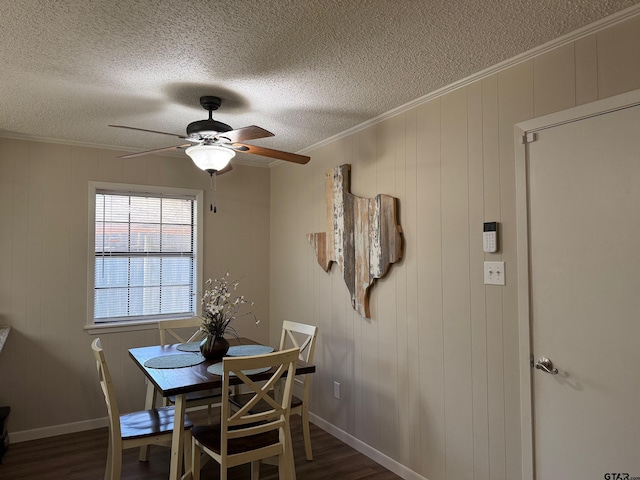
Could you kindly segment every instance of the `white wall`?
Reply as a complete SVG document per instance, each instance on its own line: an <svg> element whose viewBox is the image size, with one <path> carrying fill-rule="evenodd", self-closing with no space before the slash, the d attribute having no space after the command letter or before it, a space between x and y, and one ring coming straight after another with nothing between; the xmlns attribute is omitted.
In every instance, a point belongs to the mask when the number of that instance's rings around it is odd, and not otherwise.
<svg viewBox="0 0 640 480"><path fill-rule="evenodd" d="M87 421L106 416L106 408L98 384L90 343L94 337L85 332L87 287L88 185L89 180L203 189L205 193L204 278L220 276L228 269L235 276L242 277L242 293L256 302L254 311L262 321L257 329L249 320L237 330L266 343L269 333L269 169L235 165L233 171L218 178L218 214L209 213L209 175L197 169L188 157L147 156L128 160L116 159L122 152L56 144L0 138L0 323L10 324L12 329L0 359L0 405L12 406L8 426L13 441L60 432L54 426ZM102 344L112 372L122 412L141 409L144 404L144 377L127 354L128 348L159 343L157 328L124 333L101 333Z"/></svg>
<svg viewBox="0 0 640 480"><path fill-rule="evenodd" d="M281 164L271 171L271 339L277 338L283 318L320 326L311 410L323 420L388 457L398 465L431 480L458 479L512 480L521 478L521 449L518 340L514 155L514 123L640 87L640 17L636 17L494 73L311 151L312 161L305 167ZM322 271L304 235L325 230L324 171L342 163L351 163L352 193L370 198L381 192L397 197L405 242L405 260L392 266L387 277L373 287L370 301L372 320L364 319L352 310L347 289L336 266L329 274ZM500 221L502 250L497 254L482 253L482 222ZM504 260L507 282L505 287L483 285L483 260ZM334 380L342 384L342 399L332 398Z"/></svg>

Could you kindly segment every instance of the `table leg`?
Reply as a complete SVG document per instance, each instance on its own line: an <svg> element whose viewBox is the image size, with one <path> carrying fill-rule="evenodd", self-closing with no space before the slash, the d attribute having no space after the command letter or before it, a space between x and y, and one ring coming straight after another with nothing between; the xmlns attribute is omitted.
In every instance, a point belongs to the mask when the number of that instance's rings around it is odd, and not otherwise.
<svg viewBox="0 0 640 480"><path fill-rule="evenodd" d="M152 382L147 381L147 385L145 403L145 409L148 410L155 408L156 397L156 393L155 388ZM139 461L148 461L149 449L149 445L147 445L140 447Z"/></svg>
<svg viewBox="0 0 640 480"><path fill-rule="evenodd" d="M183 458L184 436L185 395L176 395L175 401L174 420L174 425L171 446L170 480L177 480L181 478L182 462Z"/></svg>

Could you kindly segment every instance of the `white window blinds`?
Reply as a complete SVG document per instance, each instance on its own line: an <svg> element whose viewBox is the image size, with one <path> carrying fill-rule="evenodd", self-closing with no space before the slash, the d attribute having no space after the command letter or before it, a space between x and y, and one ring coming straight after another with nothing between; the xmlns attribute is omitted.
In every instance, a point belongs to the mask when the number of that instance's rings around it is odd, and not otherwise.
<svg viewBox="0 0 640 480"><path fill-rule="evenodd" d="M113 192L96 189L95 204L95 249L94 322L99 323L119 321L187 316L195 314L194 297L195 245L195 197Z"/></svg>

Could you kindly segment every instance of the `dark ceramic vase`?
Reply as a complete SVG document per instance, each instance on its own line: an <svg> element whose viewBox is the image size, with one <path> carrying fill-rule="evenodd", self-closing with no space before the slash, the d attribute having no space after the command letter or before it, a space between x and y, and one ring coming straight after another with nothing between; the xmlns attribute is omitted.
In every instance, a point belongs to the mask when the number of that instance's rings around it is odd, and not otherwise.
<svg viewBox="0 0 640 480"><path fill-rule="evenodd" d="M207 337L202 340L200 344L200 351L203 356L207 359L222 359L226 354L229 349L229 343L224 337L220 337L212 335L207 335Z"/></svg>

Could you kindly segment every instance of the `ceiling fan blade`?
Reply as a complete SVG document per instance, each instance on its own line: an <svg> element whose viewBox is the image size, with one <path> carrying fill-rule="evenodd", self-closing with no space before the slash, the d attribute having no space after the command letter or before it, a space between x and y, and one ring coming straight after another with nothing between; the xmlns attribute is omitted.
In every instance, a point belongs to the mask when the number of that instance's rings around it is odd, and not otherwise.
<svg viewBox="0 0 640 480"><path fill-rule="evenodd" d="M110 127L120 128L146 132L152 133L156 133L165 135L174 136L182 139L186 139L185 135L181 135L170 133L158 131L133 127L118 125L107 125Z"/></svg>
<svg viewBox="0 0 640 480"><path fill-rule="evenodd" d="M307 156L281 151L262 147L239 143L234 143L231 147L238 151L249 153L273 158L300 164L307 164L311 158Z"/></svg>
<svg viewBox="0 0 640 480"><path fill-rule="evenodd" d="M181 149L186 148L192 146L191 144L181 144L183 145L178 145L151 150L124 155L117 157L124 159L133 158L149 154Z"/></svg>
<svg viewBox="0 0 640 480"><path fill-rule="evenodd" d="M258 126L253 125L221 133L220 136L229 139L230 142L236 142L249 140L262 138L274 136L274 134Z"/></svg>

